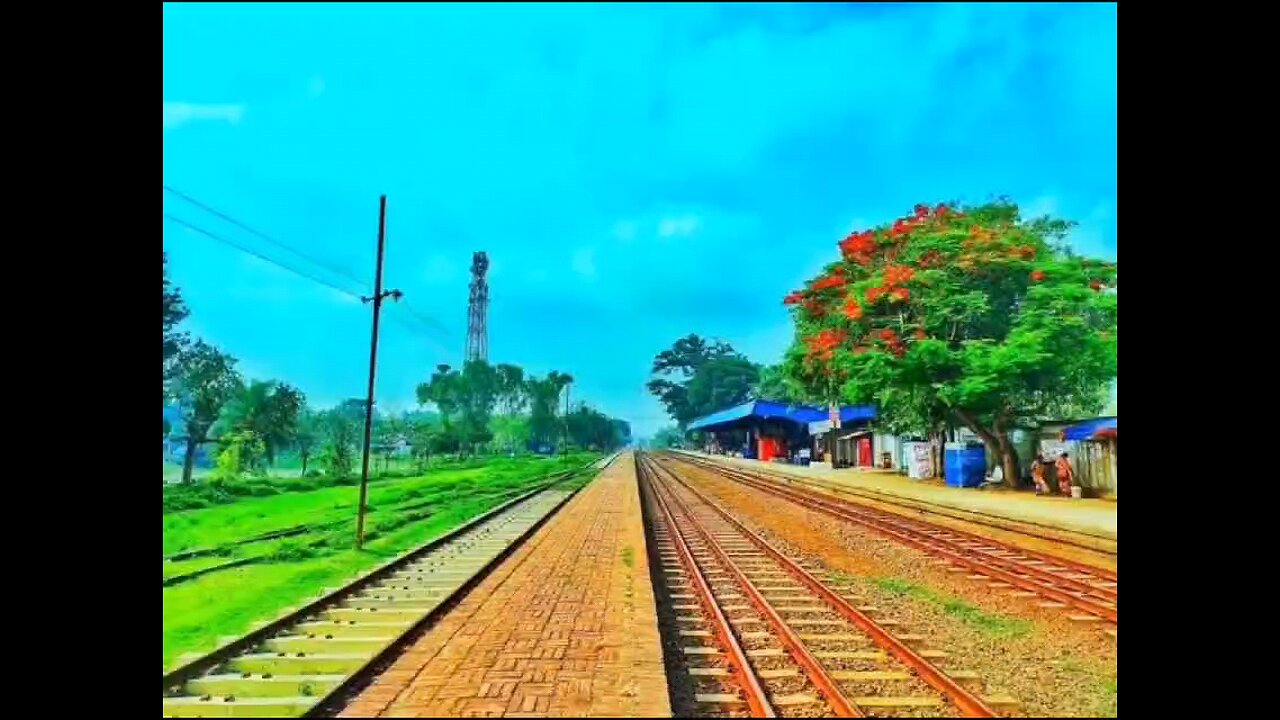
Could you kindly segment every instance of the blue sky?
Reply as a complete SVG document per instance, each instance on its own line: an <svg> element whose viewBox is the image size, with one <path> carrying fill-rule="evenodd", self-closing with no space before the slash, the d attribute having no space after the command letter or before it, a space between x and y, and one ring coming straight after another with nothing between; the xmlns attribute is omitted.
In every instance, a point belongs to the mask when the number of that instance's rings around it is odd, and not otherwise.
<svg viewBox="0 0 1280 720"><path fill-rule="evenodd" d="M440 327L430 333L390 305L380 348L379 407L404 410L414 405L414 388L438 362L459 363L464 348L468 270L472 250L491 255L490 360L574 374L573 396L630 421L641 436L667 423L660 405L643 390L652 356L690 331L730 342L758 362L776 362L791 339L791 324L780 298L836 256L836 242L851 230L896 218L918 201L978 201L1005 194L1031 209L1080 221L1073 241L1082 252L1116 258L1116 11L1114 5L550 5L166 5L164 7L164 182L286 244L372 283L378 196L388 195L386 282ZM236 355L249 376L287 379L321 405L365 393L369 311L355 299L165 221L172 274L193 312L185 327ZM164 211L345 287L353 284L165 193Z"/></svg>

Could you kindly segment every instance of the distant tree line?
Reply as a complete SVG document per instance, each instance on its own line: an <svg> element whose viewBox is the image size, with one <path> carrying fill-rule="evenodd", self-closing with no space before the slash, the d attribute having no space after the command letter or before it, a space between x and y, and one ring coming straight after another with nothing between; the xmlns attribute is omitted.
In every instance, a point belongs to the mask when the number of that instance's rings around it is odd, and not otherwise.
<svg viewBox="0 0 1280 720"><path fill-rule="evenodd" d="M164 437L184 443L182 483L191 483L198 448L211 442L217 447L215 476L224 477L266 473L284 451L297 452L303 475L316 471L313 460L327 475L345 477L359 471L366 400L353 398L326 409L312 408L300 390L279 380L246 380L236 368L238 360L203 340L193 339L177 327L190 314L177 287L170 282L166 252L163 257L164 402L176 406L181 419L177 427L164 420ZM559 399L573 377L554 371L541 378L528 375L517 365L469 362L459 371L442 364L417 389L418 404L435 408L395 414L375 413L371 450L376 459L406 454L422 470L434 455L466 457L490 453L518 453L540 448L611 450L630 442L630 426L624 421L611 418L581 403L564 413Z"/></svg>

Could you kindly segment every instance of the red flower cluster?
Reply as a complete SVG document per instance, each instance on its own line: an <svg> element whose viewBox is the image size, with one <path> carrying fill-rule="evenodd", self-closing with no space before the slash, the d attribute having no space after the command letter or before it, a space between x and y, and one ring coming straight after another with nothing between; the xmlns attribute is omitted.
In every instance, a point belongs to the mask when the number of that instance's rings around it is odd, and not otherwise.
<svg viewBox="0 0 1280 720"><path fill-rule="evenodd" d="M884 271L885 279L885 287L894 287L908 282L914 278L915 272L913 268L906 266L887 266Z"/></svg>
<svg viewBox="0 0 1280 720"><path fill-rule="evenodd" d="M792 292L784 297L783 302L786 305L795 305L802 301L805 298L801 292Z"/></svg>
<svg viewBox="0 0 1280 720"><path fill-rule="evenodd" d="M886 345L893 354L900 357L905 351L905 347L901 339L893 329L889 328L884 328L872 334Z"/></svg>
<svg viewBox="0 0 1280 720"><path fill-rule="evenodd" d="M825 329L815 335L808 337L806 341L810 355L818 358L829 359L835 350L847 337L847 333L840 329Z"/></svg>
<svg viewBox="0 0 1280 720"><path fill-rule="evenodd" d="M822 318L826 313L826 308L819 300L808 300L804 306L807 312L814 318Z"/></svg>
<svg viewBox="0 0 1280 720"><path fill-rule="evenodd" d="M1097 280L1092 280L1089 284L1090 288L1096 291L1100 291L1104 288L1101 282Z"/></svg>
<svg viewBox="0 0 1280 720"><path fill-rule="evenodd" d="M844 312L845 316L852 320L860 320L863 316L863 310L855 298L849 297L844 307Z"/></svg>
<svg viewBox="0 0 1280 720"><path fill-rule="evenodd" d="M1033 271L1030 275L1031 279L1035 282L1039 282L1045 279L1045 273L1041 270L1038 269Z"/></svg>
<svg viewBox="0 0 1280 720"><path fill-rule="evenodd" d="M914 333L914 337L918 340L922 340L927 339L927 334L923 328L917 328Z"/></svg>
<svg viewBox="0 0 1280 720"><path fill-rule="evenodd" d="M1034 259L1037 253L1037 249L1032 245L1029 244L1015 248L1012 252L1012 256L1026 260L1030 260Z"/></svg>
<svg viewBox="0 0 1280 720"><path fill-rule="evenodd" d="M895 220L888 233L890 237L899 238L908 234L926 219L918 216L916 217L902 218Z"/></svg>
<svg viewBox="0 0 1280 720"><path fill-rule="evenodd" d="M811 287L816 291L839 287L843 287L847 283L847 279L840 274L829 276L821 278L813 283Z"/></svg>
<svg viewBox="0 0 1280 720"><path fill-rule="evenodd" d="M915 272L913 268L902 265L892 265L886 267L884 273L884 282L882 286L869 288L866 293L866 298L869 303L873 303L886 295L898 301L904 301L910 298L910 293L908 289L901 286L914 278Z"/></svg>
<svg viewBox="0 0 1280 720"><path fill-rule="evenodd" d="M852 233L839 243L840 249L845 257L863 265L868 265L878 246L874 232L869 230L861 233Z"/></svg>

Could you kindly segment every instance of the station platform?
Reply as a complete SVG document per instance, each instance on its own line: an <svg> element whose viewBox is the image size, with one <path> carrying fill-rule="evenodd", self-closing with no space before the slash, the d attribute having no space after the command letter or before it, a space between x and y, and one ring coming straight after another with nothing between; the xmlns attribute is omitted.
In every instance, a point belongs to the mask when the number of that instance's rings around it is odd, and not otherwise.
<svg viewBox="0 0 1280 720"><path fill-rule="evenodd" d="M671 713L633 455L625 452L491 573L343 710L342 717L671 717Z"/></svg>
<svg viewBox="0 0 1280 720"><path fill-rule="evenodd" d="M880 496L889 501L897 500L954 511L972 519L984 518L997 524L1001 521L1018 525L1065 532L1095 538L1103 544L1112 545L1117 541L1117 501L1094 499L1075 499L1058 496L1037 496L1032 493L1007 490L983 490L948 487L936 481L915 480L887 471L844 469L771 463L688 451L673 451L725 464L797 477L825 489Z"/></svg>

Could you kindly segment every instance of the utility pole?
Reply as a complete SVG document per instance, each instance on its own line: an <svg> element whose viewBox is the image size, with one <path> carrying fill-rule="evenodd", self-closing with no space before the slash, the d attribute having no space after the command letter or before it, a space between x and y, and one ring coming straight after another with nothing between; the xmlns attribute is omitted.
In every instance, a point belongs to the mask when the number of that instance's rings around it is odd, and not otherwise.
<svg viewBox="0 0 1280 720"><path fill-rule="evenodd" d="M356 546L358 550L362 549L364 537L364 523L366 507L374 400L377 350L378 346L380 313L382 302L387 296L398 300L402 295L401 290L382 291L383 263L385 243L385 223L386 195L380 197L379 223L374 295L368 298L361 297L363 303L373 302L372 336L368 380L364 434L362 469L358 509Z"/></svg>
<svg viewBox="0 0 1280 720"><path fill-rule="evenodd" d="M565 391L565 402L564 425L562 439L562 456L567 456L568 426L569 418L570 396L570 384L566 384Z"/></svg>

